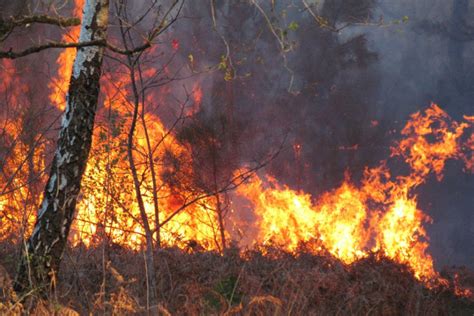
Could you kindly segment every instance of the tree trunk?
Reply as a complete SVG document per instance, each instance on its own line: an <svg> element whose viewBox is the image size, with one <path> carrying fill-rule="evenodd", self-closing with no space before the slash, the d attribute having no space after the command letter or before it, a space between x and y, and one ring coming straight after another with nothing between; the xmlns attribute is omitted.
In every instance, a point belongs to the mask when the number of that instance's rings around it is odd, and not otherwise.
<svg viewBox="0 0 474 316"><path fill-rule="evenodd" d="M219 230L221 242L221 248L222 254L226 249L226 239L225 235L224 216L222 206L222 204L220 200L219 194L218 192L215 196L216 200L216 209L218 217Z"/></svg>
<svg viewBox="0 0 474 316"><path fill-rule="evenodd" d="M135 192L146 238L146 249L145 253L147 286L147 311L150 312L156 311L158 300L157 293L158 293L156 281L154 254L153 249L154 249L153 234L149 222L141 192L141 186L133 154L134 144L133 139L136 126L138 119L140 100L135 75L134 60L128 55L128 60L130 67L130 76L132 87L134 102L134 109L130 128L128 136L127 153L128 158L134 184ZM155 202L155 207L157 207L157 199Z"/></svg>
<svg viewBox="0 0 474 316"><path fill-rule="evenodd" d="M23 250L14 287L17 292L25 292L30 289L37 288L41 295L46 296L49 291L49 286L53 286L73 219L82 177L86 166L91 144L95 116L100 88L99 84L104 47L91 46L78 49L75 60L68 93L66 110L62 122L61 129L47 184L44 192L43 201L37 215L37 220L32 234ZM109 5L109 0L87 0L84 7L80 41L105 40L108 21Z"/></svg>

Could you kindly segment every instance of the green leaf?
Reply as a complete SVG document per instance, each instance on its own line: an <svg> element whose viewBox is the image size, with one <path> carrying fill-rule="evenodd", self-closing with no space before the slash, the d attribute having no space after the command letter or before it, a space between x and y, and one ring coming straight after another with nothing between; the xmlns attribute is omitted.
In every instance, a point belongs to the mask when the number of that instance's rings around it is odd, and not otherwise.
<svg viewBox="0 0 474 316"><path fill-rule="evenodd" d="M293 21L288 25L288 29L292 31L296 31L299 27L299 24L297 22Z"/></svg>
<svg viewBox="0 0 474 316"><path fill-rule="evenodd" d="M218 69L221 70L226 70L227 68L227 60L226 56L222 55L221 58L221 59L218 65Z"/></svg>

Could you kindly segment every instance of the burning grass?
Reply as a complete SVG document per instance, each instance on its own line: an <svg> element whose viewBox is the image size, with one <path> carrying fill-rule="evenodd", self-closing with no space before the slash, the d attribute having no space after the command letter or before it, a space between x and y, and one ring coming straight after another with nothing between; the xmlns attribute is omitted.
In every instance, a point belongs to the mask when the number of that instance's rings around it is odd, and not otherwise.
<svg viewBox="0 0 474 316"><path fill-rule="evenodd" d="M461 286L465 289L474 286L474 274L466 269L445 269L443 275L449 282L428 286L415 278L413 273L408 266L374 254L348 265L329 254L314 255L300 247L296 252L290 253L277 247L269 247L242 251L235 247L227 250L224 255L207 251L196 251L190 247L187 251L176 248L168 248L156 252L160 305L156 308L161 314L186 315L289 315L330 315L334 314L377 315L433 315L462 314L471 315L474 310L474 301L455 295ZM61 304L82 314L140 314L145 312L147 292L144 259L141 253L128 250L119 246L104 246L96 248L75 247L68 250L65 256L56 297ZM3 244L1 262L11 273L14 269L11 245ZM57 304L43 304L39 307L43 312L56 306Z"/></svg>

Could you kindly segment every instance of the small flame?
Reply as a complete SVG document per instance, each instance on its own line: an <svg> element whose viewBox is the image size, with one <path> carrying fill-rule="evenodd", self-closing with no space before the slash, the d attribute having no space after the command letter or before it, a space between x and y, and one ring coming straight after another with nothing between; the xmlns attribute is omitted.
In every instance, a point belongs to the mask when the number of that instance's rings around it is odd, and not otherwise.
<svg viewBox="0 0 474 316"><path fill-rule="evenodd" d="M198 106L200 106L202 101L203 94L202 89L199 84L195 84L193 91L193 95L195 104Z"/></svg>
<svg viewBox="0 0 474 316"><path fill-rule="evenodd" d="M186 115L191 116L195 114L200 110L202 102L203 94L202 88L199 83L200 82L195 82L192 89L191 94L192 100L194 101L187 110L187 111Z"/></svg>
<svg viewBox="0 0 474 316"><path fill-rule="evenodd" d="M173 50L177 51L179 48L180 44L178 40L177 39L173 39L171 42L171 47L172 45Z"/></svg>

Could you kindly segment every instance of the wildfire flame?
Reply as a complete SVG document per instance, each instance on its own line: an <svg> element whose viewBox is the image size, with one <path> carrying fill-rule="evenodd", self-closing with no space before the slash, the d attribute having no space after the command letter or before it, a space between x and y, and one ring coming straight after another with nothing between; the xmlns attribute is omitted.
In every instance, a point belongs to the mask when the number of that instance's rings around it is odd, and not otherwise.
<svg viewBox="0 0 474 316"><path fill-rule="evenodd" d="M424 281L439 278L427 249L429 244L424 224L432 220L418 208L415 189L426 181L431 173L441 180L447 159L457 159L465 162L466 171L473 171L473 117L465 116L463 122L455 122L436 104L412 115L401 132L403 138L391 148L391 159L401 159L411 168L408 174L394 176L387 166L387 161L382 161L379 166L366 169L359 185L347 175L340 187L316 197L304 192L294 190L280 183L270 175L261 176L241 185L236 192L249 201L256 217L254 239L256 244L276 244L289 251L295 251L301 243L307 243L315 254L327 251L345 263L350 264L375 252L411 267L416 277ZM145 234L134 192L129 167L124 148L130 123L127 118L131 110L130 97L127 93L128 78L124 76L103 82L105 101L100 111L91 154L83 182L83 194L78 205L78 212L71 236L71 243L90 246L105 239L132 249L140 249L145 241ZM161 223L183 205L188 198L167 182L166 175L177 171L158 160L153 166L159 189L159 220L154 205L151 167L147 160L147 152L152 148L154 157L166 157L170 154L185 161L191 161L190 150L170 133L157 115L144 112L136 129L134 154L143 185L141 189L147 214L156 239L160 238L162 244L186 248L191 240L207 250L221 250L222 246L218 240L218 221L214 199L206 198L188 206L162 225ZM0 203L2 209L10 205L12 217L26 218L30 228L34 221L34 214L13 215L23 208L13 195L3 194ZM6 130L15 138L21 129L21 121L5 121ZM44 168L44 146L35 151L35 166ZM241 232L245 229L232 211L227 219L228 226L237 227ZM17 159L28 156L26 144L19 143L14 149ZM18 223L2 225L2 237L21 227ZM21 188L15 195L29 196L28 185L17 183ZM202 90L196 85L194 102L201 102ZM8 84L25 88L20 82L13 83L3 80L3 86ZM22 162L14 159L8 162L12 168ZM192 174L190 164L180 167ZM5 60L3 67L15 68Z"/></svg>
<svg viewBox="0 0 474 316"><path fill-rule="evenodd" d="M315 199L306 193L293 190L280 184L273 178L269 176L257 178L252 182L238 188L238 192L250 201L257 216L257 241L264 243L272 242L291 251L295 250L301 242L313 242L313 251L317 253L325 249L333 255L348 264L366 256L371 252L378 252L396 261L410 265L418 279L431 279L437 277L431 256L427 253L428 237L423 225L432 219L417 208L417 197L413 190L425 181L429 174L433 172L440 181L446 160L453 158L464 160L468 168L472 151L471 137L467 143L461 143L462 136L472 125L472 119L462 123L454 122L437 104L432 104L426 111L414 113L402 131L403 138L392 150L392 156L403 157L412 169L409 175L393 177L384 160L380 166L366 170L360 186L352 183L348 177L337 189L323 194ZM461 149L467 147L471 148L471 152L465 154Z"/></svg>
<svg viewBox="0 0 474 316"><path fill-rule="evenodd" d="M0 112L0 163L1 167L0 180L0 240L4 240L19 232L29 234L35 221L36 206L39 202L38 188L31 182L43 179L42 172L45 167L44 159L46 147L41 135L33 131L30 125L34 118L35 111L31 109L31 104L26 96L29 88L20 78L14 61L3 59L0 66L5 73L0 80L0 92L5 97L4 102L9 105L4 112Z"/></svg>
<svg viewBox="0 0 474 316"><path fill-rule="evenodd" d="M254 240L256 244L276 244L289 251L295 251L301 243L307 243L314 253L328 252L346 264L350 264L374 252L410 266L415 276L421 280L429 280L439 278L428 250L429 241L424 225L432 219L418 208L415 189L424 183L432 173L441 181L446 162L451 158L464 161L466 171L474 172L474 136L472 132L474 117L465 115L462 122L456 122L436 104L412 115L401 132L402 139L391 148L391 159L402 159L409 167L410 173L396 176L388 167L388 160L366 170L359 184L348 176L337 188L315 197L308 193L291 189L270 175L257 176L238 187L237 194L248 200L256 218ZM129 77L118 75L101 83L105 101L98 114L91 153L82 184L82 195L77 207L78 213L71 234L71 244L91 246L105 239L131 249L140 249L145 242L145 233L136 199L126 154L127 136L130 127L131 97L128 93ZM166 175L177 173L185 175L192 173L191 163L176 165L173 160L176 156L182 161L192 162L191 150L169 131L156 113L142 111L135 133L133 153L142 185L141 190L148 219L155 238L163 244L186 248L192 240L207 250L222 250L222 244L218 239L219 223L216 211L216 201L210 197L199 199L198 203L185 204L194 197L181 192ZM0 195L0 215L24 219L29 230L34 222L35 214L21 214L25 200L32 194L27 184L28 174L44 169L45 149L41 145L32 155L34 170L26 169L10 187L21 188L9 194ZM50 83L50 101L59 109L64 110L66 93L75 53L75 49L65 49L58 58L58 75ZM12 159L8 160L4 169L14 170L29 154L31 146L20 140L12 148ZM1 123L11 140L18 138L23 124L21 120L13 121L1 116ZM19 230L20 224L0 218L0 239ZM203 91L197 82L193 87L192 99L196 108L202 105ZM244 231L245 227L234 215L239 211L233 210L226 220L228 226ZM1 89L7 85L23 89L24 85L10 82L14 76L9 74L3 77ZM63 40L77 40L80 27L75 27L63 36ZM75 0L75 15L80 17L83 0ZM294 144L295 156L301 159L301 144ZM6 69L15 67L4 60L2 66ZM183 175L181 186L191 186ZM173 41L172 47L177 51L180 42ZM32 205L40 204L37 196ZM154 76L152 71L143 76ZM155 187L160 189L154 197Z"/></svg>
<svg viewBox="0 0 474 316"><path fill-rule="evenodd" d="M52 79L48 86L52 90L49 96L51 103L56 106L59 110L63 111L66 107L66 95L68 88L70 79L72 72L72 68L77 50L73 48L68 48L61 51L56 61L58 65L57 76ZM73 26L62 36L62 41L68 41L77 42L80 34L80 26ZM84 0L74 0L74 4L73 15L82 19L82 9L84 4Z"/></svg>
<svg viewBox="0 0 474 316"><path fill-rule="evenodd" d="M106 95L105 106L98 115L98 126L95 130L92 150L82 184L83 188L83 195L78 206L78 212L71 239L73 246L81 243L89 246L105 238L115 243L139 250L145 242L145 233L134 191L133 183L125 150L130 121L123 118L130 114L131 105L126 87L130 79L125 76L103 81L102 87ZM170 154L185 161L191 161L188 148L176 140L175 136L166 129L159 117L151 113L141 113L145 116L140 119L135 132L134 158L143 184L141 190L148 219L157 239L158 226L162 245L185 247L191 239L207 250L220 249L221 245L215 239L217 227L217 221L212 202L205 197L197 203L191 205L161 226L161 221L165 220L184 204L189 197L177 191L166 182L165 175L176 170L168 170L163 161ZM152 168L157 178L159 211L158 222L153 199ZM147 160L149 151L153 151L153 157L159 157L151 167ZM200 102L200 88L196 85L195 102ZM191 172L190 166L180 166L181 169L190 169L182 172ZM112 118L103 116L111 112ZM152 72L144 75L153 76ZM146 101L152 104L152 99Z"/></svg>

